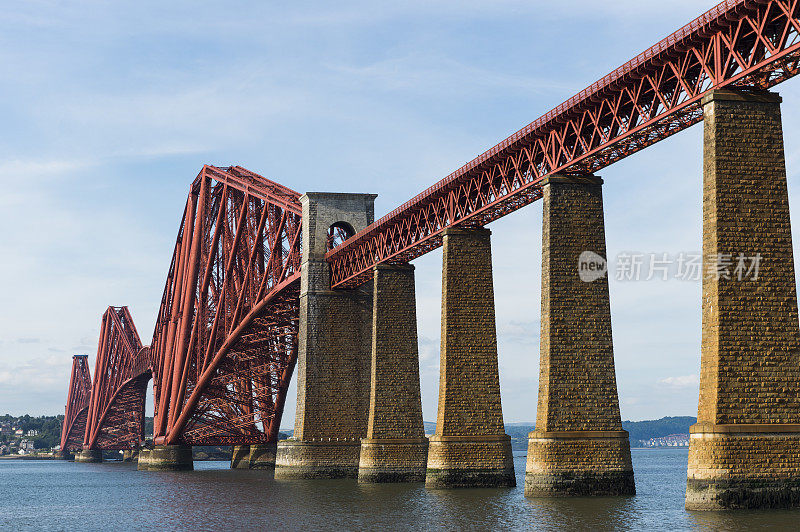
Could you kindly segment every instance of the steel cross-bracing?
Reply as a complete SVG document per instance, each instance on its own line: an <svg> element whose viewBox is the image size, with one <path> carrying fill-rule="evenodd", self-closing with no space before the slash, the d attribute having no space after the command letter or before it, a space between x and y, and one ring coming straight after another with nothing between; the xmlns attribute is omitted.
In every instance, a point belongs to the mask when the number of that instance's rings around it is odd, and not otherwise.
<svg viewBox="0 0 800 532"><path fill-rule="evenodd" d="M87 355L74 355L64 419L62 426L60 445L61 451L73 451L81 449L84 439L87 415L91 392L91 379Z"/></svg>
<svg viewBox="0 0 800 532"><path fill-rule="evenodd" d="M360 285L371 277L373 267L380 262L407 262L442 245L442 230L453 225L482 226L542 197L540 182L554 173L590 174L674 134L702 120L701 98L711 90L725 87L763 91L797 74L800 67L800 0L726 0L709 11L498 144L326 254L331 267L332 286L342 288Z"/></svg>
<svg viewBox="0 0 800 532"><path fill-rule="evenodd" d="M289 383L296 361L299 312L300 242L301 212L298 193L240 167L219 168L205 165L191 186L173 254L151 344L157 378L154 387L155 414L154 439L156 444L227 445L276 442Z"/></svg>
<svg viewBox="0 0 800 532"><path fill-rule="evenodd" d="M146 389L152 373L149 348L143 347L127 307L112 307L103 314L91 395L83 444L83 449L128 449L137 447L144 441L144 413Z"/></svg>

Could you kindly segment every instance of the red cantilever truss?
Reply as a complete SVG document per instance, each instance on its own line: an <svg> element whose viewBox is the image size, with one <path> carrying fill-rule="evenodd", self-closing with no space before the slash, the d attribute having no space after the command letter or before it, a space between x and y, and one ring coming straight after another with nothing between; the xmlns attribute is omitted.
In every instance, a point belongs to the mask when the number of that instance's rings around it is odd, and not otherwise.
<svg viewBox="0 0 800 532"><path fill-rule="evenodd" d="M83 449L126 449L139 446L144 441L144 405L147 385L152 375L150 349L143 347L127 307L108 307L103 316L91 396L83 442Z"/></svg>
<svg viewBox="0 0 800 532"><path fill-rule="evenodd" d="M205 165L191 186L166 283L152 341L157 379L154 387L155 411L154 437L157 444L187 443L192 445L265 443L276 441L287 390L296 360L299 307L299 274L301 210L298 193L240 167L221 168Z"/></svg>
<svg viewBox="0 0 800 532"><path fill-rule="evenodd" d="M60 446L62 451L72 451L81 449L84 437L91 391L91 380L87 355L74 355L64 420L62 427Z"/></svg>
<svg viewBox="0 0 800 532"><path fill-rule="evenodd" d="M590 174L703 120L700 99L713 88L767 89L798 73L800 56L800 0L727 0L530 124L346 241L325 256L331 265L333 287L355 287L370 278L373 266L380 262L406 262L440 246L442 229L455 225L482 226L542 197L540 182L548 175L561 172Z"/></svg>

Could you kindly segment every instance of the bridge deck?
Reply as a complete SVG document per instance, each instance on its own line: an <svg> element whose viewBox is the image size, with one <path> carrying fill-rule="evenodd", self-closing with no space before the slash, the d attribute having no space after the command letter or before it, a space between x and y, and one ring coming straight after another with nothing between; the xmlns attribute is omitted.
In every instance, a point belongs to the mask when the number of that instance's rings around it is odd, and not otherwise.
<svg viewBox="0 0 800 532"><path fill-rule="evenodd" d="M590 174L703 120L699 102L708 91L723 87L766 89L797 74L800 51L800 8L797 0L726 0L479 156L344 242L325 256L332 268L333 287L354 287L368 280L373 265L383 262L405 262L441 246L441 230L454 225L482 226L542 197L538 183L548 175L561 172Z"/></svg>

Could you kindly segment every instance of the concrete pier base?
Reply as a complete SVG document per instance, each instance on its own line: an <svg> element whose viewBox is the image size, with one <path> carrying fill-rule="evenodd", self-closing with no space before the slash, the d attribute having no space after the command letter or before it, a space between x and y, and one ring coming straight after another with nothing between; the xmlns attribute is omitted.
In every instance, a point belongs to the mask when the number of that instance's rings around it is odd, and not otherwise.
<svg viewBox="0 0 800 532"><path fill-rule="evenodd" d="M250 469L274 469L276 464L277 443L270 444L258 444L250 446L249 463Z"/></svg>
<svg viewBox="0 0 800 532"><path fill-rule="evenodd" d="M417 482L425 482L428 447L428 441L425 437L412 439L362 439L361 444L358 478L359 482L370 483Z"/></svg>
<svg viewBox="0 0 800 532"><path fill-rule="evenodd" d="M360 440L338 441L302 441L289 439L278 442L275 475L275 479L305 479L328 478L358 478L359 456L361 445Z"/></svg>
<svg viewBox="0 0 800 532"><path fill-rule="evenodd" d="M183 445L157 445L151 450L143 449L140 453L138 464L138 469L148 471L186 471L193 470L192 450L191 446Z"/></svg>
<svg viewBox="0 0 800 532"><path fill-rule="evenodd" d="M102 462L102 450L92 449L84 449L79 453L75 455L75 462L88 463L98 463Z"/></svg>
<svg viewBox="0 0 800 532"><path fill-rule="evenodd" d="M232 445L232 451L230 465L231 469L250 469L250 445Z"/></svg>
<svg viewBox="0 0 800 532"><path fill-rule="evenodd" d="M540 432L534 431L530 433L524 491L526 497L612 496L635 495L635 486L627 431L610 431Z"/></svg>
<svg viewBox="0 0 800 532"><path fill-rule="evenodd" d="M75 458L75 454L69 451L56 451L53 456L57 459L62 460L73 461Z"/></svg>
<svg viewBox="0 0 800 532"><path fill-rule="evenodd" d="M136 449L123 450L122 461L125 462L136 462L138 459L138 455L139 451Z"/></svg>
<svg viewBox="0 0 800 532"><path fill-rule="evenodd" d="M148 469L150 461L150 457L152 449L146 448L142 448L139 452L137 460L137 469L141 471L149 470Z"/></svg>
<svg viewBox="0 0 800 532"><path fill-rule="evenodd" d="M510 437L506 435L481 437L467 436L434 436L430 437L426 478L426 488L433 489L458 488L495 488L516 486Z"/></svg>
<svg viewBox="0 0 800 532"><path fill-rule="evenodd" d="M698 423L691 428L687 486L685 506L687 510L706 510L788 508L800 506L800 479L796 467L800 462L800 425L715 425Z"/></svg>

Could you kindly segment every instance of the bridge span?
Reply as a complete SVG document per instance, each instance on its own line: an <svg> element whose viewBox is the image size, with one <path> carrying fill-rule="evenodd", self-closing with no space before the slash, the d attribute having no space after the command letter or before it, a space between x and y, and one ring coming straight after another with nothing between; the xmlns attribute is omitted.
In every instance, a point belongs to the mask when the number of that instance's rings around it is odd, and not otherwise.
<svg viewBox="0 0 800 532"><path fill-rule="evenodd" d="M81 460L98 460L102 449L140 449L139 469L191 469L191 445L233 445L235 467L274 468L276 478L357 478L362 482L424 482L431 488L514 486L515 478L509 437L504 433L498 372L490 232L484 226L537 200L543 200L541 355L536 430L530 434L524 494L534 497L635 494L628 433L622 429L615 375L607 275L586 283L580 276L579 259L585 251L606 258L602 180L595 172L701 121L704 125L702 337L698 421L691 433L686 498L689 510L800 506L800 336L779 95L768 90L800 70L800 0L726 0L375 222L374 194L298 193L243 168L204 166L190 187L150 346L142 346L126 307L110 307L104 316L93 383L89 390L86 357L75 357L62 438L63 451L80 450ZM443 246L441 369L436 434L425 438L420 397L413 259ZM714 262L739 256L760 256L758 279L738 279L722 275ZM298 392L293 438L278 442L278 428L295 366ZM154 383L154 441L143 442L144 390L151 376Z"/></svg>

